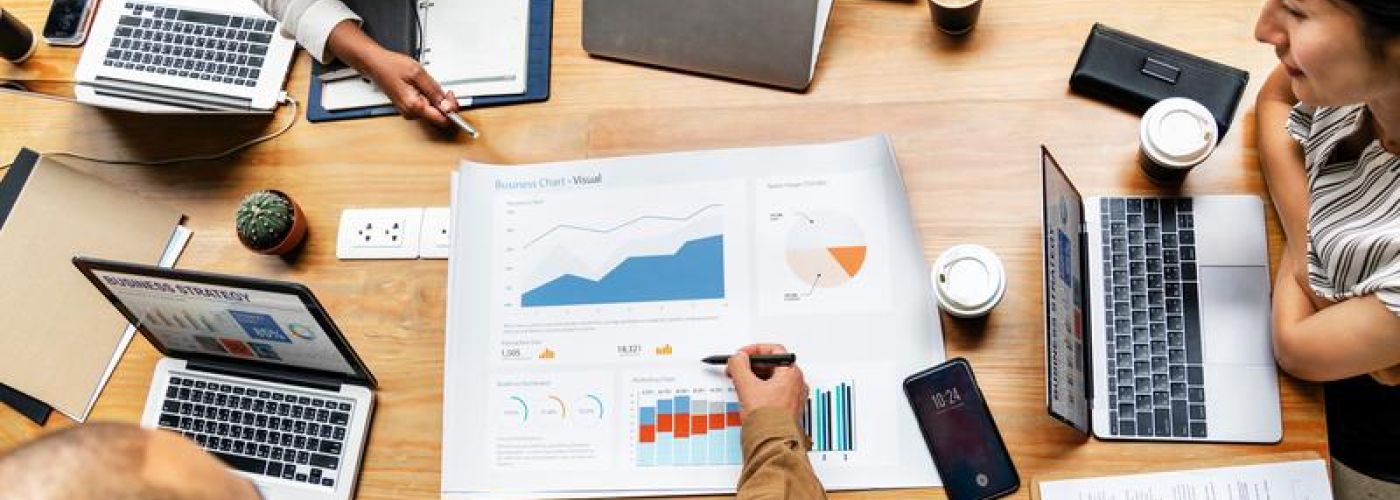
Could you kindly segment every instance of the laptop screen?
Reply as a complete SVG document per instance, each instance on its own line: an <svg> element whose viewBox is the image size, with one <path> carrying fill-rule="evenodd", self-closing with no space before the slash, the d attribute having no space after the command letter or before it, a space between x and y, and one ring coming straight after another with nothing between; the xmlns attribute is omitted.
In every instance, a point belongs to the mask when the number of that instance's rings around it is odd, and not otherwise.
<svg viewBox="0 0 1400 500"><path fill-rule="evenodd" d="M317 318L298 295L265 291L93 269L96 282L138 319L150 337L172 355L193 354L238 359L356 376L358 373L322 328Z"/></svg>
<svg viewBox="0 0 1400 500"><path fill-rule="evenodd" d="M1047 150L1042 149L1042 160L1044 191L1044 243L1046 332L1047 405L1051 414L1084 431L1089 429L1086 372L1084 306L1081 236L1083 227L1082 198Z"/></svg>

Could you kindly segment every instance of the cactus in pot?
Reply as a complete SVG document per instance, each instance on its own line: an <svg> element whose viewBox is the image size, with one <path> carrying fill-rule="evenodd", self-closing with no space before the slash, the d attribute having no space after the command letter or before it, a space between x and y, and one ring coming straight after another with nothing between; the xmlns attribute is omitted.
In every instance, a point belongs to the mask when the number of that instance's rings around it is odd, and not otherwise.
<svg viewBox="0 0 1400 500"><path fill-rule="evenodd" d="M241 201L235 216L236 231L241 242L247 247L255 252L272 255L282 255L290 252L300 245L305 239L307 228L305 217L296 203L284 193L274 190L265 190L249 194Z"/></svg>

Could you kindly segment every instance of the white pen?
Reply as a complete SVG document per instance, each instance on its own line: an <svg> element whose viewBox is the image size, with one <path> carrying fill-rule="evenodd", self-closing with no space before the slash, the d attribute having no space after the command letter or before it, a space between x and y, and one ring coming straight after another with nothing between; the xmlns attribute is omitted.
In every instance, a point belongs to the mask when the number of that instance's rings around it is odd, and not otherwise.
<svg viewBox="0 0 1400 500"><path fill-rule="evenodd" d="M457 113L446 113L447 118L464 131L473 139L478 138L479 134L478 130Z"/></svg>

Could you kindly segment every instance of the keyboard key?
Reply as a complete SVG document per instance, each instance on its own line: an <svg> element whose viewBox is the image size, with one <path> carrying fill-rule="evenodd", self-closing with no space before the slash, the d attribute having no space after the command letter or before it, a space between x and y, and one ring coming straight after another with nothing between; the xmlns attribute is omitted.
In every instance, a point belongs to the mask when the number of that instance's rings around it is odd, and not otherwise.
<svg viewBox="0 0 1400 500"><path fill-rule="evenodd" d="M178 416L170 413L163 413L159 416L158 425L161 427L174 429L179 427L180 421Z"/></svg>
<svg viewBox="0 0 1400 500"><path fill-rule="evenodd" d="M277 462L270 462L267 466L266 474L270 476L277 477L282 474L282 464Z"/></svg>
<svg viewBox="0 0 1400 500"><path fill-rule="evenodd" d="M312 454L309 461L309 464L315 467L319 467L333 470L337 469L339 462L338 458L332 456L320 454ZM305 455L305 451L298 454L300 455Z"/></svg>
<svg viewBox="0 0 1400 500"><path fill-rule="evenodd" d="M282 478L290 480L294 479L295 475L296 467L291 464L284 464Z"/></svg>
<svg viewBox="0 0 1400 500"><path fill-rule="evenodd" d="M299 473L295 475L295 480L299 482L306 482L308 479L308 475Z"/></svg>
<svg viewBox="0 0 1400 500"><path fill-rule="evenodd" d="M1145 436L1149 437L1153 436L1154 423L1153 422L1153 412L1147 412L1139 411L1137 414L1136 430L1138 431L1137 435Z"/></svg>
<svg viewBox="0 0 1400 500"><path fill-rule="evenodd" d="M1205 405L1190 405L1189 410L1189 416L1191 420L1205 420L1206 416L1205 411Z"/></svg>
<svg viewBox="0 0 1400 500"><path fill-rule="evenodd" d="M320 442L319 451L326 454L335 455L339 455L342 450L342 445L340 442L327 440Z"/></svg>
<svg viewBox="0 0 1400 500"><path fill-rule="evenodd" d="M1195 386L1203 385L1203 368L1200 366L1187 366L1187 382Z"/></svg>
<svg viewBox="0 0 1400 500"><path fill-rule="evenodd" d="M1204 403L1204 389L1199 387L1190 387L1188 390L1188 400L1192 403Z"/></svg>
<svg viewBox="0 0 1400 500"><path fill-rule="evenodd" d="M230 454L217 451L209 451L214 455L219 458L226 464L232 468L243 471L255 474L263 474L267 468L267 461L261 459Z"/></svg>
<svg viewBox="0 0 1400 500"><path fill-rule="evenodd" d="M271 35L266 33L251 33L248 38L249 41L264 44L271 43Z"/></svg>
<svg viewBox="0 0 1400 500"><path fill-rule="evenodd" d="M344 425L348 424L349 414L342 412L334 412L330 414L330 423L337 425Z"/></svg>
<svg viewBox="0 0 1400 500"><path fill-rule="evenodd" d="M1171 434L1174 437L1186 437L1188 433L1187 405L1185 401L1173 401L1170 414Z"/></svg>
<svg viewBox="0 0 1400 500"><path fill-rule="evenodd" d="M1190 437L1197 438L1207 438L1207 430L1205 422L1190 422Z"/></svg>

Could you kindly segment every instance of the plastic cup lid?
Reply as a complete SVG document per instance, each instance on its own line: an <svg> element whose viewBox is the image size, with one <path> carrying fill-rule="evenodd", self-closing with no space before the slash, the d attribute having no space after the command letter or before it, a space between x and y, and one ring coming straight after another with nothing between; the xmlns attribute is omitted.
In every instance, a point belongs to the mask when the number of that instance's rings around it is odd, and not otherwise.
<svg viewBox="0 0 1400 500"><path fill-rule="evenodd" d="M1194 163L1204 159L1215 147L1217 130L1213 118L1203 106L1193 100L1182 98L1169 98L1161 101L1152 107L1144 117L1144 140L1149 148L1166 160L1177 163Z"/></svg>
<svg viewBox="0 0 1400 500"><path fill-rule="evenodd" d="M933 270L933 277L940 301L954 312L974 314L987 309L999 302L1005 287L1005 275L1000 259L988 249L974 245L959 245L948 250L939 258Z"/></svg>

